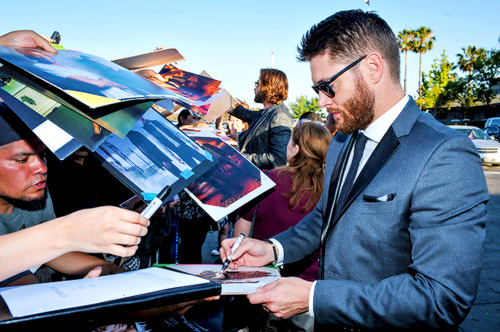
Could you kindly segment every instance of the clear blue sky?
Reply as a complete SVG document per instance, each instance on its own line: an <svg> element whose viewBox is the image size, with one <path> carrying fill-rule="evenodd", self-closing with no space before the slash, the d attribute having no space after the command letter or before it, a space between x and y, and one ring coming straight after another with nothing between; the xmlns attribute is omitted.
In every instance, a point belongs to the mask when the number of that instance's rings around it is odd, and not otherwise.
<svg viewBox="0 0 500 332"><path fill-rule="evenodd" d="M184 70L199 73L205 70L215 78L222 81L222 86L236 97L245 100L253 107L253 94L254 82L258 77L260 68L271 67L273 50L275 68L282 70L287 74L289 81L289 103L301 95L312 96L309 64L296 61L296 48L302 36L311 26L337 11L356 8L369 9L363 0L314 1L280 0L214 0L154 1L150 0L50 1L28 0L23 2L11 1L2 1L0 27L0 34L19 29L31 29L43 35L50 36L55 29L62 35L61 44L67 48L101 56L110 60L151 51L157 46L174 47L187 59L177 64ZM500 47L498 40L500 36L500 0L478 0L474 1L456 0L370 0L370 8L387 21L396 34L404 28L413 29L423 26L431 28L436 38L433 50L425 54L423 60L423 71L429 71L433 59L440 57L444 49L452 61L456 61L456 54L464 47L471 45L488 49ZM418 54L409 54L408 87L410 95L416 95L418 84Z"/></svg>

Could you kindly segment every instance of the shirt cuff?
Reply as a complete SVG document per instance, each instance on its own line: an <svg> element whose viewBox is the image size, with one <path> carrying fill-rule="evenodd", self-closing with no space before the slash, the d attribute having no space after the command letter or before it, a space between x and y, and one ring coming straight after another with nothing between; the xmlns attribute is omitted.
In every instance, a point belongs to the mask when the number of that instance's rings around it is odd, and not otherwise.
<svg viewBox="0 0 500 332"><path fill-rule="evenodd" d="M311 287L309 297L309 315L312 317L314 317L313 303L314 295L315 286L317 282L317 281L318 280L314 281Z"/></svg>
<svg viewBox="0 0 500 332"><path fill-rule="evenodd" d="M272 238L270 239L269 239L276 247L278 251L278 259L276 263L276 267L277 265L278 267L283 265L284 257L284 250L282 245L276 239Z"/></svg>

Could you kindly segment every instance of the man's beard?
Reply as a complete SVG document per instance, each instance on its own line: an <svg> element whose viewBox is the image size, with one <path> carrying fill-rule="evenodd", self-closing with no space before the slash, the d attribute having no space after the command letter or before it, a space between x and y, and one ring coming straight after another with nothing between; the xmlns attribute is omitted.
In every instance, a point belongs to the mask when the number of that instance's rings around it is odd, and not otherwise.
<svg viewBox="0 0 500 332"><path fill-rule="evenodd" d="M346 134L351 134L360 129L364 130L373 121L374 115L375 95L368 87L364 80L357 76L356 77L356 88L353 97L349 99L343 104L341 108L329 108L327 112L331 113L340 112L342 115L342 121L336 121L336 129L340 132Z"/></svg>
<svg viewBox="0 0 500 332"><path fill-rule="evenodd" d="M254 102L259 103L263 103L264 101L264 94L260 91L259 91L255 93Z"/></svg>
<svg viewBox="0 0 500 332"><path fill-rule="evenodd" d="M45 188L41 197L33 198L27 196L23 196L16 198L0 194L0 199L2 199L8 202L14 206L20 208L26 209L30 209L30 207L39 203L45 204L45 201L47 197L47 191Z"/></svg>

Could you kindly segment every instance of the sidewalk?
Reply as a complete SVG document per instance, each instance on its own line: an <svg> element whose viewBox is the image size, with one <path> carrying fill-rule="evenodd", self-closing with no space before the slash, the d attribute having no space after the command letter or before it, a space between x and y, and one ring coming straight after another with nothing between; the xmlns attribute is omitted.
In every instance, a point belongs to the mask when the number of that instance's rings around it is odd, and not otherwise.
<svg viewBox="0 0 500 332"><path fill-rule="evenodd" d="M481 274L479 290L474 304L471 311L461 326L463 331L467 332L486 331L500 331L500 172L496 173L485 172L490 195L490 200L487 206L489 216L486 228L485 255Z"/></svg>

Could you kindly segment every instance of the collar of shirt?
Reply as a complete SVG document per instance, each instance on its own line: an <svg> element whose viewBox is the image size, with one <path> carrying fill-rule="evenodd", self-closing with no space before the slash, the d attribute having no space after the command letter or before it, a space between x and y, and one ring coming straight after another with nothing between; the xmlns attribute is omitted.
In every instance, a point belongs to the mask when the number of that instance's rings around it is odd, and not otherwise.
<svg viewBox="0 0 500 332"><path fill-rule="evenodd" d="M389 128L402 111L405 106L409 101L409 97L406 93L405 96L398 102L370 125L368 126L366 130L360 130L368 139L360 162L356 176L357 177L365 165L371 155ZM352 160L352 154L351 152L349 157L348 168Z"/></svg>
<svg viewBox="0 0 500 332"><path fill-rule="evenodd" d="M403 98L387 111L383 114L370 125L368 126L366 130L362 131L367 138L375 143L379 143L389 128L402 111L405 106L409 101L409 97L406 93Z"/></svg>

